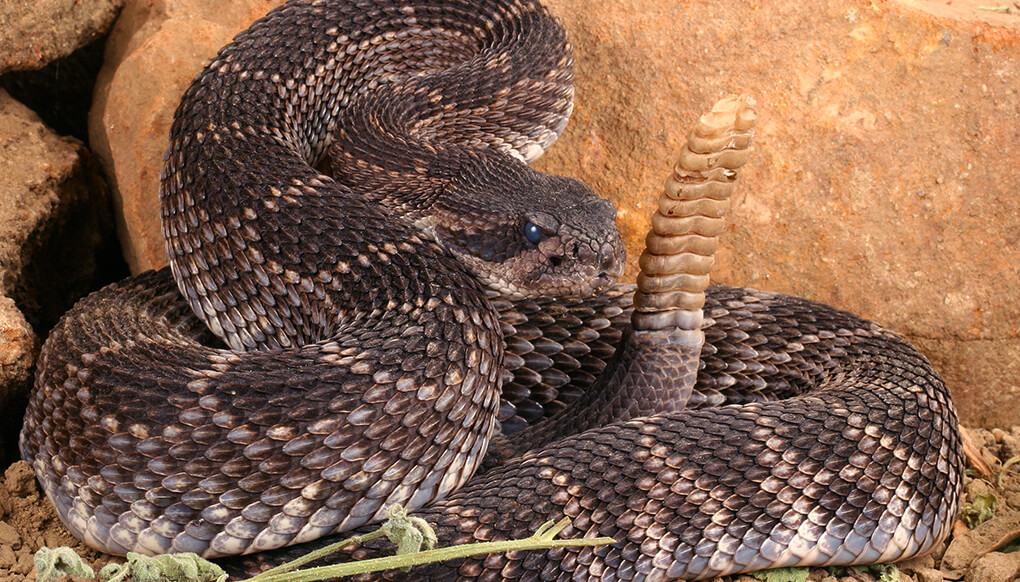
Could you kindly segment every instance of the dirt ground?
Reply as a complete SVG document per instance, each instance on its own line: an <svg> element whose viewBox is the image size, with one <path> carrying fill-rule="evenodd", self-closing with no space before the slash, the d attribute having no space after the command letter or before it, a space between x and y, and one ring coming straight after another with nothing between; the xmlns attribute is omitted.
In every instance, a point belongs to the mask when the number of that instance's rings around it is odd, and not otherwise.
<svg viewBox="0 0 1020 582"><path fill-rule="evenodd" d="M930 554L900 564L900 582L937 582L941 580L965 580L979 582L1007 581L1012 579L1020 565L1020 552L1006 553L996 550L1014 550L1020 537L1020 465L1012 465L1020 455L1020 426L1011 431L975 429L965 431L974 445L970 458L973 476L967 477L960 521L955 524L953 537ZM0 580L12 582L36 580L32 556L41 547L71 546L97 570L113 558L91 551L71 536L60 522L55 511L38 489L29 465L20 461L7 468L0 483ZM811 582L866 582L880 580L877 576L868 572L848 571L838 576L817 568L808 576ZM972 529L964 521L973 519L975 501L990 493L998 501L993 516ZM719 578L712 582L758 582L755 578L746 575Z"/></svg>

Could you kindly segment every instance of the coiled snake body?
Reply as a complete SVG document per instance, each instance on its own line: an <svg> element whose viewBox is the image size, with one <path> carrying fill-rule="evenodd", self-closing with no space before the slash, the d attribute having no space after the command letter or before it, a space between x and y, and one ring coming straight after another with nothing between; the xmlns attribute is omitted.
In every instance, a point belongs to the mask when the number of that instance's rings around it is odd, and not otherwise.
<svg viewBox="0 0 1020 582"><path fill-rule="evenodd" d="M176 114L162 182L163 221L172 269L133 277L84 299L60 322L45 344L21 446L68 527L91 545L110 553L188 551L221 557L272 550L358 527L381 517L392 502L419 509L447 543L525 535L542 522L565 515L574 519L562 537L610 535L615 546L490 556L414 571L415 578L595 579L694 578L788 564L841 564L900 559L929 549L949 532L963 476L955 412L944 384L917 351L872 323L814 302L744 289L711 287L701 322L648 329L639 315L630 329L632 287L615 285L624 256L609 204L575 181L536 173L527 167L562 131L571 107L571 59L564 33L544 9L529 0L412 2L315 0L289 2L237 37L193 82ZM489 459L512 459L476 476L499 418L507 432L546 415L577 394L577 409L494 443ZM579 433L544 444L549 435Z"/></svg>

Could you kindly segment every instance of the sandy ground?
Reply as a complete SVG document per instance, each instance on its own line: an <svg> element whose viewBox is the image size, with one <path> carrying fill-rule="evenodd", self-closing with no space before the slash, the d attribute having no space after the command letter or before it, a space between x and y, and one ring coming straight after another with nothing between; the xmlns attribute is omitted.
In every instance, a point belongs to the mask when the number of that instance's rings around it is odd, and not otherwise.
<svg viewBox="0 0 1020 582"><path fill-rule="evenodd" d="M1020 535L1020 470L1019 464L1002 473L1001 468L1008 460L1020 455L1020 426L1011 431L975 429L967 431L977 451L971 456L981 457L986 466L982 469L974 468L975 476L967 479L963 505L965 513L979 495L993 494L999 502L994 517L971 530L962 519L956 523L953 537L929 555L900 564L900 582L928 582L964 579L992 582L1012 579L1013 574L1004 573L1020 565L1020 554L1002 553L994 550L1007 549ZM19 462L7 468L0 485L0 580L14 582L37 579L33 568L33 554L41 547L71 546L97 569L112 559L88 549L66 531L52 507L38 489L28 463ZM874 574L855 572L836 577L823 569L813 570L808 580L815 582L864 582L879 580ZM734 576L718 579L714 582L757 582L749 576ZM976 475L982 470L986 472L984 478Z"/></svg>

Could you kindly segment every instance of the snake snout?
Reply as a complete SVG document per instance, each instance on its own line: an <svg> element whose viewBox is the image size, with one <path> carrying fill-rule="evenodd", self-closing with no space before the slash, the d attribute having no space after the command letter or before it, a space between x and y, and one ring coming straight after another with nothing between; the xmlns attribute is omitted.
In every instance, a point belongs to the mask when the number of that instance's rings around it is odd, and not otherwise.
<svg viewBox="0 0 1020 582"><path fill-rule="evenodd" d="M596 248L588 245L575 245L574 256L579 262L586 265L592 265L597 272L596 278L611 283L618 279L623 273L625 252L622 246L607 243Z"/></svg>

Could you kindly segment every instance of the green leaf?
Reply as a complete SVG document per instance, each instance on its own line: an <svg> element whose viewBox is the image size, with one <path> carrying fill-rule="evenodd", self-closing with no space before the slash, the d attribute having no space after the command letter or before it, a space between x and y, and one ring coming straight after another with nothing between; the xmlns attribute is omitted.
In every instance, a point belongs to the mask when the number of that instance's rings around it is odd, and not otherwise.
<svg viewBox="0 0 1020 582"><path fill-rule="evenodd" d="M900 576L898 568L895 564L873 564L875 565L853 566L857 571L871 574L878 577L881 582L900 582Z"/></svg>
<svg viewBox="0 0 1020 582"><path fill-rule="evenodd" d="M33 558L35 569L37 573L37 582L47 582L58 579L67 575L91 578L95 575L92 569L69 547L64 546L53 549L44 546L36 552Z"/></svg>
<svg viewBox="0 0 1020 582"><path fill-rule="evenodd" d="M994 516L997 508L997 500L994 494L988 493L986 494L978 495L971 504L963 508L962 513L962 517L966 525L971 529L976 527Z"/></svg>
<svg viewBox="0 0 1020 582"><path fill-rule="evenodd" d="M105 567L100 571L100 579L104 582L119 582L125 580L136 582L225 582L228 576L220 567L192 553L178 553L149 557L129 551L126 564L112 564Z"/></svg>
<svg viewBox="0 0 1020 582"><path fill-rule="evenodd" d="M765 582L806 582L810 571L808 567L790 567L786 568L777 568L753 572L750 575Z"/></svg>

